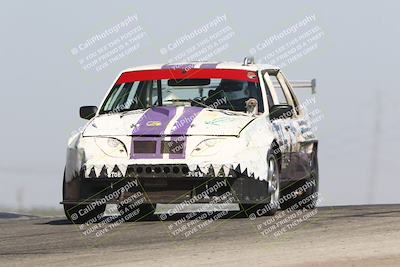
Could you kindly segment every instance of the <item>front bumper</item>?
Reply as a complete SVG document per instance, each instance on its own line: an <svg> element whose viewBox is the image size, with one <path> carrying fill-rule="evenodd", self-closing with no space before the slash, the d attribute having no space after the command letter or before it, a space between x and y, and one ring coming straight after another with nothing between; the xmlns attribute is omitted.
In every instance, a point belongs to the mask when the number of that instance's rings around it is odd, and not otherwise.
<svg viewBox="0 0 400 267"><path fill-rule="evenodd" d="M117 204L123 202L134 195L141 194L143 199L143 203L160 203L167 204L187 202L194 203L268 203L270 190L268 182L259 180L248 174L246 170L240 170L240 165L236 166L223 165L215 167L211 165L207 168L199 168L194 169L185 164L132 164L127 166L124 174L117 165L108 167L103 166L99 172L93 167L89 170L83 168L78 176L65 185L63 204L88 204L100 200L104 201L108 204Z"/></svg>

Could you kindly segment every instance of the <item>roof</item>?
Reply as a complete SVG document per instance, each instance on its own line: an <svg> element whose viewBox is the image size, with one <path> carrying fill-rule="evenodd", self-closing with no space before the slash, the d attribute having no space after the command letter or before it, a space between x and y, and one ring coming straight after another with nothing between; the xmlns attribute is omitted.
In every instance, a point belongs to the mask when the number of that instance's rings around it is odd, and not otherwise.
<svg viewBox="0 0 400 267"><path fill-rule="evenodd" d="M188 68L201 69L236 69L254 71L262 70L266 69L271 70L279 70L280 68L272 65L264 64L255 64L243 65L243 63L235 62L211 62L196 61L192 62L171 63L163 64L156 64L140 66L135 67L123 70L123 72L146 70L168 69L169 68L184 68L184 66L191 66Z"/></svg>

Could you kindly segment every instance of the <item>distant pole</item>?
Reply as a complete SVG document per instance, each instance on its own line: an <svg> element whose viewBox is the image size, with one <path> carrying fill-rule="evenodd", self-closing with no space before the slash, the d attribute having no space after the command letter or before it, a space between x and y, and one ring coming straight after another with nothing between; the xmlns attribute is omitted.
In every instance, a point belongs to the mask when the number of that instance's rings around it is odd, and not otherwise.
<svg viewBox="0 0 400 267"><path fill-rule="evenodd" d="M382 109L383 105L382 104L382 97L381 90L377 89L375 93L376 97L374 98L375 104L374 120L372 134L371 158L370 169L369 184L368 182L367 203L372 203L375 199L376 180L378 179L379 169L379 163L380 145L381 129Z"/></svg>
<svg viewBox="0 0 400 267"><path fill-rule="evenodd" d="M23 201L24 189L23 187L18 187L17 192L16 190L16 195L17 209L18 211L22 211L24 207L23 205Z"/></svg>

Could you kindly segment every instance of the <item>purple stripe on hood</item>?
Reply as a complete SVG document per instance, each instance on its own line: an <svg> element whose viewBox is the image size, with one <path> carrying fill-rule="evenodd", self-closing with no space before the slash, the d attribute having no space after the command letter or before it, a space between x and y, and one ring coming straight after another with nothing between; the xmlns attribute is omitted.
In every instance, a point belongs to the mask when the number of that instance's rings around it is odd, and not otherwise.
<svg viewBox="0 0 400 267"><path fill-rule="evenodd" d="M139 120L136 125L132 133L131 156L132 159L139 159L144 158L151 159L162 158L161 149L161 140L163 139L161 135L163 135L166 128L169 123L176 114L176 107L152 107L145 112ZM134 153L134 140L141 141L156 141L156 149L155 153Z"/></svg>
<svg viewBox="0 0 400 267"><path fill-rule="evenodd" d="M132 133L132 135L136 136L147 135L160 135L164 134L164 132L168 124L176 114L176 107L152 107L145 112L139 120L137 124Z"/></svg>
<svg viewBox="0 0 400 267"><path fill-rule="evenodd" d="M170 134L174 136L170 140L177 142L181 141L183 153L181 154L171 154L168 156L172 159L181 159L185 158L186 142L186 136L188 131L197 115L204 109L200 107L185 107L182 114L173 125L171 133L165 133L166 128L176 114L176 107L153 107L145 112L139 120L136 127L132 133L133 136L132 141L131 158L136 159L146 158L149 159L158 159L162 158L161 147L161 141L165 138L161 135ZM156 141L156 152L154 153L142 154L134 153L133 144L133 140L142 141Z"/></svg>
<svg viewBox="0 0 400 267"><path fill-rule="evenodd" d="M186 135L193 122L197 115L201 112L203 108L199 107L185 107L183 113L177 120L172 128L173 129L171 133L171 135Z"/></svg>
<svg viewBox="0 0 400 267"><path fill-rule="evenodd" d="M182 142L182 147L180 148L184 151L183 152L182 154L170 154L169 157L171 159L184 159L186 156L186 148L187 140L186 136L189 129L193 124L193 122L197 115L201 112L203 108L199 107L185 107L183 113L177 120L174 125L172 129L171 135L173 135L173 136L170 141L177 142Z"/></svg>

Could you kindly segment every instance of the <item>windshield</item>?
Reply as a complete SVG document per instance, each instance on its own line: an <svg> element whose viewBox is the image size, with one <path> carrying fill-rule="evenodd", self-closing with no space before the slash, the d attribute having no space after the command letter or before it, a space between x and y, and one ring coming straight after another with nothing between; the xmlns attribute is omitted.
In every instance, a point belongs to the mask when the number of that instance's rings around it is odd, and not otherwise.
<svg viewBox="0 0 400 267"><path fill-rule="evenodd" d="M100 114L150 108L154 106L190 106L205 107L217 109L223 109L235 111L246 112L246 100L253 99L258 103L258 112L263 112L263 107L261 90L257 81L216 78L193 77L182 79L175 76L171 79L163 79L153 80L118 82L114 85L100 110Z"/></svg>

